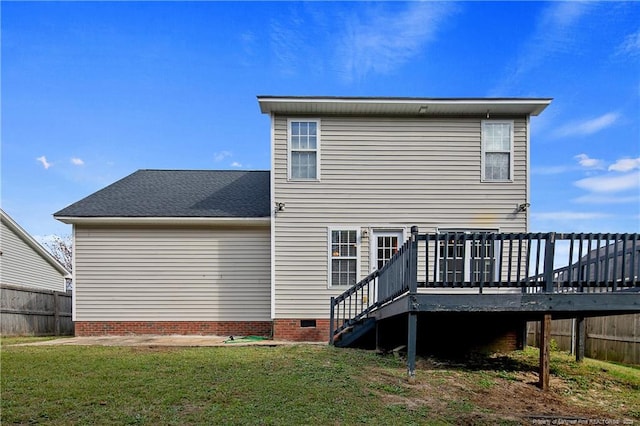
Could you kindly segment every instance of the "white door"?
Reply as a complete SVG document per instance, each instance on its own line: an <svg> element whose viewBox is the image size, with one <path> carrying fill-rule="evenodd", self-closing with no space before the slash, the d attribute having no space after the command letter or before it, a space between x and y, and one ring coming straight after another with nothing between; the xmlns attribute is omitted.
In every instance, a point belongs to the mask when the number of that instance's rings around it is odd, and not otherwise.
<svg viewBox="0 0 640 426"><path fill-rule="evenodd" d="M403 238L403 231L374 231L373 234L372 244L371 263L370 267L371 271L382 268L385 265L404 243Z"/></svg>

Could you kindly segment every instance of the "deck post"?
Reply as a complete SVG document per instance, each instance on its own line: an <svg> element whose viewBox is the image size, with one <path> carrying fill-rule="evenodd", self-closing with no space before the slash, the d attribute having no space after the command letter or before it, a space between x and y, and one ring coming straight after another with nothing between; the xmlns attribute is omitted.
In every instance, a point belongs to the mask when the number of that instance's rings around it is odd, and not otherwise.
<svg viewBox="0 0 640 426"><path fill-rule="evenodd" d="M544 290L547 294L553 292L553 284L554 268L553 268L555 252L555 233L551 231L547 236L545 248L544 267L544 277L545 285Z"/></svg>
<svg viewBox="0 0 640 426"><path fill-rule="evenodd" d="M417 313L412 311L408 315L408 331L407 354L407 363L408 379L409 383L415 383L416 367L416 352L417 330Z"/></svg>
<svg viewBox="0 0 640 426"><path fill-rule="evenodd" d="M418 226L411 226L411 251L409 268L410 268L408 277L409 281L409 293L413 294L417 292L417 278L418 256Z"/></svg>
<svg viewBox="0 0 640 426"><path fill-rule="evenodd" d="M575 325L575 356L576 362L582 362L584 358L585 352L585 345L586 335L585 320L584 316L580 316L576 318Z"/></svg>
<svg viewBox="0 0 640 426"><path fill-rule="evenodd" d="M408 329L407 352L407 366L409 383L415 383L416 357L417 331L417 313L414 308L416 298L411 296L417 293L417 268L418 246L418 226L411 226L411 252L409 262L409 270L408 274L409 286L409 298L410 308L408 316Z"/></svg>
<svg viewBox="0 0 640 426"><path fill-rule="evenodd" d="M334 315L335 317L335 307L334 303L335 301L335 297L331 297L330 302L330 313L329 334L329 345L333 345L334 341L335 320Z"/></svg>
<svg viewBox="0 0 640 426"><path fill-rule="evenodd" d="M550 348L551 326L551 314L544 314L541 323L541 330L539 340L539 352L540 356L539 375L539 386L543 391L547 391L549 389L550 373Z"/></svg>

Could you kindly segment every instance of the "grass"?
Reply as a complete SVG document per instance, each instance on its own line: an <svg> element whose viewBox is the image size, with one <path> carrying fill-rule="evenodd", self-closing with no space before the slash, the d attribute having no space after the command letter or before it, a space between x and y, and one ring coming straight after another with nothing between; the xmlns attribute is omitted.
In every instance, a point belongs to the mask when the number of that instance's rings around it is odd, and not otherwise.
<svg viewBox="0 0 640 426"><path fill-rule="evenodd" d="M416 384L407 384L405 362L393 356L381 356L371 352L310 345L270 347L157 348L151 347L10 346L23 340L3 341L1 357L2 424L217 424L279 425L316 424L495 424L522 424L526 419L512 408L540 397L540 406L531 408L539 414L545 405L555 404L566 412L581 412L596 400L605 401L598 415L640 420L639 405L640 370L613 364L593 361L577 364L557 353L551 357L555 380L552 401L526 379L537 363L537 350L529 350L461 365L421 358ZM589 384L585 390L582 380Z"/></svg>

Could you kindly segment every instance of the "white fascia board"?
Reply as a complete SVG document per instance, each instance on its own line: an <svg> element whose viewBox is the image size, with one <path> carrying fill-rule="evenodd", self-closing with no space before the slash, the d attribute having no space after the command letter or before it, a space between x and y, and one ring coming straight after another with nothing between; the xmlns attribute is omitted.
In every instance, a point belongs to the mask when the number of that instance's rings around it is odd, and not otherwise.
<svg viewBox="0 0 640 426"><path fill-rule="evenodd" d="M269 226L271 219L270 217L251 218L225 218L203 217L66 217L60 216L55 218L64 223L78 225L195 225L208 225L249 226Z"/></svg>
<svg viewBox="0 0 640 426"><path fill-rule="evenodd" d="M344 106L353 106L355 112L363 112L358 110L358 106L375 105L383 112L387 106L389 113L398 113L394 108L400 106L413 106L417 107L424 106L438 106L440 113L461 113L460 106L469 106L469 112L474 114L488 112L495 114L523 114L538 115L552 102L553 98L381 98L321 97L296 97L258 96L258 101L262 113L294 113L305 106L314 104L323 108L322 112L331 112L331 105L340 106L338 112L345 113ZM451 107L451 111L447 111L447 107Z"/></svg>

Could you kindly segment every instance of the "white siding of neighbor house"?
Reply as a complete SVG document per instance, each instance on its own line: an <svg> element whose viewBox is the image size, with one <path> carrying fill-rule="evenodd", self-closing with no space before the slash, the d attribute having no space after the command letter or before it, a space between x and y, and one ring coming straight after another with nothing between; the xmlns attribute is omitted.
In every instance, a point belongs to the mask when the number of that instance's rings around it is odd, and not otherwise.
<svg viewBox="0 0 640 426"><path fill-rule="evenodd" d="M169 229L165 227L92 227L75 225L75 305L76 321L270 321L270 231L268 226L243 228L227 227L177 227Z"/></svg>
<svg viewBox="0 0 640 426"><path fill-rule="evenodd" d="M514 122L513 182L482 182L481 157L481 118L308 117L320 120L321 181L291 181L287 179L287 116L273 116L273 171L274 201L285 204L285 211L277 212L274 221L274 285L276 318L328 318L330 297L341 293L345 288L328 288L328 227L352 228L360 231L360 279L370 272L370 240L375 229L404 230L408 237L411 225L418 225L421 232L434 232L439 229L487 229L505 232L525 232L527 225L526 212L515 213L516 205L527 202L527 117L500 117Z"/></svg>
<svg viewBox="0 0 640 426"><path fill-rule="evenodd" d="M65 275L58 270L19 235L7 226L7 224L2 219L0 241L0 283L5 284L59 291L65 291Z"/></svg>

